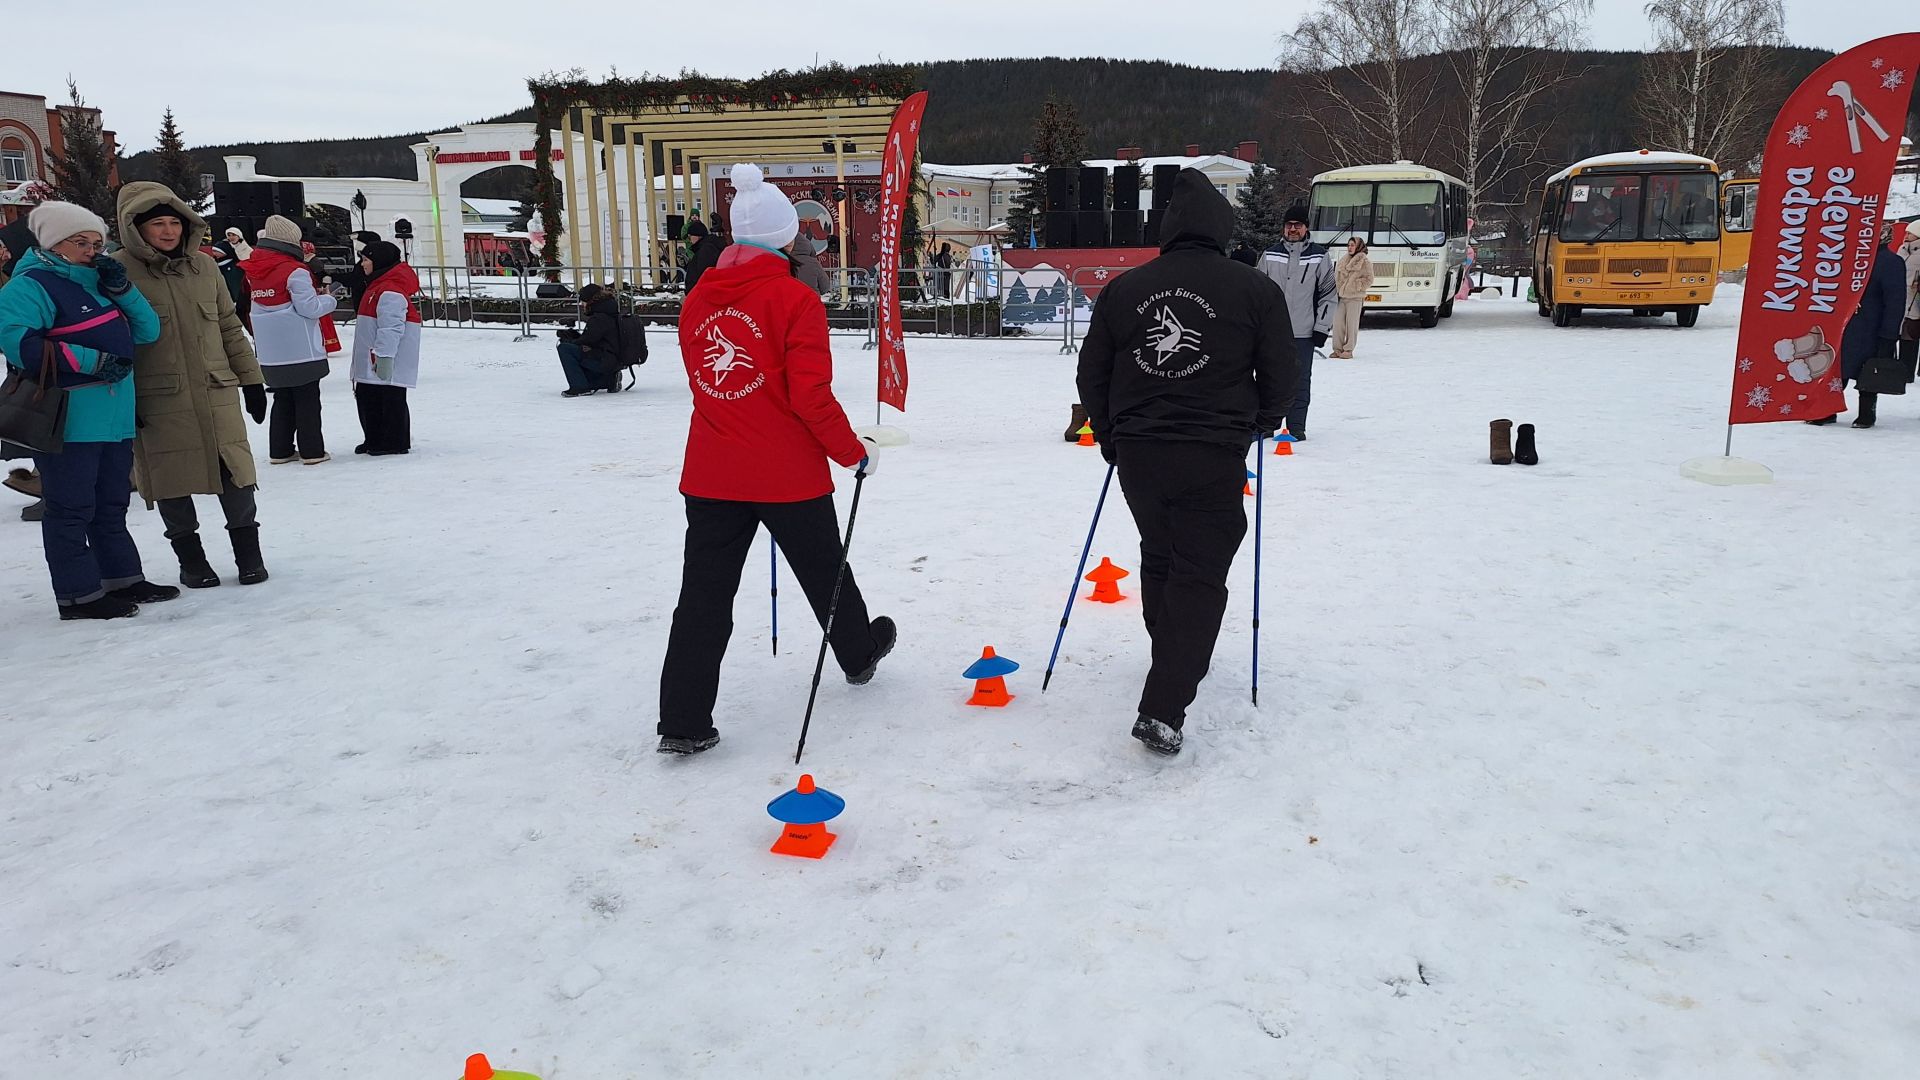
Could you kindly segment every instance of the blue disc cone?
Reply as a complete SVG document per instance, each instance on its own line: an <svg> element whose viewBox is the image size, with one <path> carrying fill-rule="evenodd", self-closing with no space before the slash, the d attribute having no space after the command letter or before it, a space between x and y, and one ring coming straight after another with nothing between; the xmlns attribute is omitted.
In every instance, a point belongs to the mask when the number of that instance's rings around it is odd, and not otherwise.
<svg viewBox="0 0 1920 1080"><path fill-rule="evenodd" d="M998 655L990 657L983 657L973 662L963 673L962 677L969 679L981 679L1005 676L1019 670L1019 663Z"/></svg>
<svg viewBox="0 0 1920 1080"><path fill-rule="evenodd" d="M768 805L768 813L777 820L790 824L813 824L828 821L842 813L845 807L845 800L832 792L817 787L809 792L803 792L796 788L772 800Z"/></svg>

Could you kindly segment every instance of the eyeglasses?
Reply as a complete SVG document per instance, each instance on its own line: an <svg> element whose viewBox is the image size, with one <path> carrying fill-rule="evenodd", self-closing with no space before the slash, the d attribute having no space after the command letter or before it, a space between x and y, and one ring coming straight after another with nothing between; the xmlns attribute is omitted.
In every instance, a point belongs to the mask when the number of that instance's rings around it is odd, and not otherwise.
<svg viewBox="0 0 1920 1080"><path fill-rule="evenodd" d="M82 251L97 253L103 251L106 245L104 241L98 242L90 242L75 238L70 238L54 246L70 246Z"/></svg>

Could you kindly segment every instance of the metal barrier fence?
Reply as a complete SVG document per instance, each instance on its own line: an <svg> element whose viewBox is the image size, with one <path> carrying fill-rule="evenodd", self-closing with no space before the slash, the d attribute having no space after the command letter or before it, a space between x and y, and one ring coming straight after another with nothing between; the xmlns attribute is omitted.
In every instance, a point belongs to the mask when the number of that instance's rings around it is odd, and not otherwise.
<svg viewBox="0 0 1920 1080"><path fill-rule="evenodd" d="M599 284L611 291L623 314L637 315L656 325L677 327L686 294L682 267L645 265L563 266L513 273L456 266L412 265L421 283L416 299L425 326L443 329L514 331L518 340L532 339L536 331L558 329L581 321L574 281ZM969 259L950 267L901 266L898 273L904 331L913 336L989 338L1033 333L1005 319L1009 270L1000 263ZM863 349L877 348L877 270L856 267L826 269L831 289L824 298L831 333L863 336ZM344 286L334 285L341 319L351 319L354 314Z"/></svg>
<svg viewBox="0 0 1920 1080"><path fill-rule="evenodd" d="M1082 306L1090 314L1093 299L1110 278L1126 272L1131 267L1105 266L1085 266L1076 268L1065 280L1065 316L1062 320L1062 344L1059 353L1068 354L1077 352ZM1087 291L1086 286L1091 286L1093 291L1090 295Z"/></svg>

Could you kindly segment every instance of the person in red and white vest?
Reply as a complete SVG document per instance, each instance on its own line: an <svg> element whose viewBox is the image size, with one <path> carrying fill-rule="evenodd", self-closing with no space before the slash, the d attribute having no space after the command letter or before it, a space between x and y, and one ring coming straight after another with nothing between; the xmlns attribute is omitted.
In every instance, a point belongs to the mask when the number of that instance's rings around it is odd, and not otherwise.
<svg viewBox="0 0 1920 1080"><path fill-rule="evenodd" d="M381 241L368 245L361 253L360 267L368 283L358 309L353 336L351 376L365 440L354 451L372 456L401 455L410 452L410 413L406 392L418 382L422 319L413 297L419 292L419 280L414 270L402 260L401 250L391 242Z"/></svg>
<svg viewBox="0 0 1920 1080"><path fill-rule="evenodd" d="M832 495L831 463L872 474L878 447L856 434L832 392L832 361L825 311L818 293L797 279L786 250L796 239L799 224L793 204L751 164L737 164L730 170L735 192L730 211L734 242L691 291L680 315L679 344L695 401L681 481L687 520L683 575L662 672L659 729L661 753L693 754L718 743L713 716L721 664L732 629L731 611L746 556L760 526L765 526L796 576L823 628L840 577L829 642L849 684L866 684L897 639L893 619L871 619L850 566L840 575L842 547Z"/></svg>
<svg viewBox="0 0 1920 1080"><path fill-rule="evenodd" d="M269 459L272 464L286 464L298 459L311 466L331 460L323 440L320 383L330 372L321 321L335 310L337 303L331 294L320 292L303 259L301 226L286 217L274 214L263 225L250 255L241 263L250 286L253 311L251 322L255 348L268 389L274 396L269 425Z"/></svg>

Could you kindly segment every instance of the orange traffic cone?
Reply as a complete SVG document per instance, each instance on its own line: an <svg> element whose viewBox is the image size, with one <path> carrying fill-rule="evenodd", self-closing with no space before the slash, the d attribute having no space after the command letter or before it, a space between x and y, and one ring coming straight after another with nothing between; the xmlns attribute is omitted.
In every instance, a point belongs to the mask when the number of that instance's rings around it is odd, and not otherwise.
<svg viewBox="0 0 1920 1080"><path fill-rule="evenodd" d="M1096 602L1109 603L1117 603L1127 598L1118 591L1117 582L1130 575L1129 571L1112 564L1110 558L1103 557L1101 563L1092 571L1086 574L1085 580L1095 582L1095 589L1086 599Z"/></svg>
<svg viewBox="0 0 1920 1080"><path fill-rule="evenodd" d="M1283 432L1274 436L1275 447L1274 456L1289 456L1294 453L1293 449L1294 439L1290 434Z"/></svg>
<svg viewBox="0 0 1920 1080"><path fill-rule="evenodd" d="M976 706L993 707L1005 707L1014 697L1006 689L1004 676L1018 669L1018 663L997 655L991 645L985 647L980 658L963 673L963 677L976 679L975 691L965 704Z"/></svg>
<svg viewBox="0 0 1920 1080"><path fill-rule="evenodd" d="M1096 445L1094 434L1089 422L1084 422L1078 432L1079 437L1077 445L1085 447Z"/></svg>

